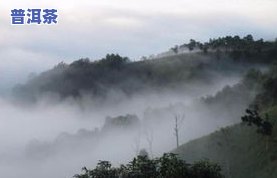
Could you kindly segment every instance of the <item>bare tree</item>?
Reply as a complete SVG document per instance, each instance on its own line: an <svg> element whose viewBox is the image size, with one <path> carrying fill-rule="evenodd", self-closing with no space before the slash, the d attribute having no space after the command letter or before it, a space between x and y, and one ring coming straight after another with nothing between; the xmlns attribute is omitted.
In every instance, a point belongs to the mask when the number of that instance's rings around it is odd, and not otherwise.
<svg viewBox="0 0 277 178"><path fill-rule="evenodd" d="M145 132L146 138L147 144L148 142L149 152L152 159L153 157L153 138L154 140L153 134L153 130L149 128L149 130L148 128Z"/></svg>
<svg viewBox="0 0 277 178"><path fill-rule="evenodd" d="M180 115L178 114L174 114L175 124L174 130L174 134L176 138L176 145L178 149L179 146L179 133L180 125L183 123L185 116L184 114Z"/></svg>

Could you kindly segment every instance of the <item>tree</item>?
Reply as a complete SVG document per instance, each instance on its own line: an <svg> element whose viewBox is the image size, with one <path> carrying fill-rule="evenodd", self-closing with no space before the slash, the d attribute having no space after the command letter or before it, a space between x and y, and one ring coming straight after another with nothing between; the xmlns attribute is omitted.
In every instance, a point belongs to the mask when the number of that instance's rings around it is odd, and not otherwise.
<svg viewBox="0 0 277 178"><path fill-rule="evenodd" d="M266 152L268 149L269 136L271 136L272 135L273 125L269 120L269 117L267 113L265 116L265 118L262 118L259 113L258 110L257 106L255 106L254 109L246 109L246 115L241 117L242 121L242 122L247 123L248 127L249 126L255 125L257 128L257 133L261 134L266 137Z"/></svg>
<svg viewBox="0 0 277 178"><path fill-rule="evenodd" d="M185 115L181 115L175 114L174 117L175 121L174 134L176 138L176 145L178 149L179 146L179 128L181 123L183 122Z"/></svg>
<svg viewBox="0 0 277 178"><path fill-rule="evenodd" d="M179 49L178 45L176 45L170 49L176 54L178 53L178 49Z"/></svg>
<svg viewBox="0 0 277 178"><path fill-rule="evenodd" d="M178 158L176 154L170 153L165 153L162 157L154 159L149 159L148 155L140 155L136 157L126 165L122 165L119 167L114 167L107 161L100 161L94 169L90 170L83 168L84 173L79 175L78 174L73 177L78 178L223 178L220 167L217 163L212 163L208 160L198 161L192 164L188 164L183 160Z"/></svg>
<svg viewBox="0 0 277 178"><path fill-rule="evenodd" d="M194 178L221 178L223 177L220 172L221 171L221 167L218 164L209 162L208 160L200 160L202 161L195 162L193 166L192 164L191 171L191 177Z"/></svg>
<svg viewBox="0 0 277 178"><path fill-rule="evenodd" d="M130 178L152 178L157 177L156 161L154 160L148 159L150 158L146 155L138 155L137 157L132 160L128 165L127 163L127 171L128 169L127 177Z"/></svg>
<svg viewBox="0 0 277 178"><path fill-rule="evenodd" d="M123 68L123 66L129 62L130 61L129 58L125 57L121 57L120 55L116 54L107 54L105 58L104 58L98 62L100 66L101 65L107 67L111 69L119 70Z"/></svg>
<svg viewBox="0 0 277 178"><path fill-rule="evenodd" d="M139 151L139 156L145 156L149 157L149 155L147 151L146 152L146 148L145 150L144 148Z"/></svg>
<svg viewBox="0 0 277 178"><path fill-rule="evenodd" d="M245 41L249 42L253 42L254 40L252 35L250 34L249 34L243 38Z"/></svg>
<svg viewBox="0 0 277 178"><path fill-rule="evenodd" d="M172 153L164 153L162 157L158 159L158 167L159 177L166 178L171 178L176 177L176 178L180 177L184 178L189 177L189 164L186 164L186 162L180 159L178 159L177 155Z"/></svg>
<svg viewBox="0 0 277 178"><path fill-rule="evenodd" d="M111 163L108 161L99 161L95 169L91 170L89 170L85 167L81 169L86 172L83 174L78 175L78 174L73 177L78 178L116 178L118 174L118 170L112 167Z"/></svg>
<svg viewBox="0 0 277 178"><path fill-rule="evenodd" d="M192 51L196 46L196 41L194 39L190 39L190 41L188 45L189 50Z"/></svg>
<svg viewBox="0 0 277 178"><path fill-rule="evenodd" d="M202 49L205 54L208 53L209 45L208 43L204 43L204 45L202 45Z"/></svg>

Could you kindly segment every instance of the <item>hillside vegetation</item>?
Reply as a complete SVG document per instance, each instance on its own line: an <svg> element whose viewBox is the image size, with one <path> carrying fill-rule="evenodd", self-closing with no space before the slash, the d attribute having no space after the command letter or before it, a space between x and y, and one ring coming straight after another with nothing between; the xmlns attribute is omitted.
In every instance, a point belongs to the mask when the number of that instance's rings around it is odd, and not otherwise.
<svg viewBox="0 0 277 178"><path fill-rule="evenodd" d="M267 140L266 136L258 133L255 126L249 126L243 123L221 129L207 136L189 142L181 146L177 150L173 151L181 156L183 159L191 161L206 158L208 158L219 163L222 167L226 177L241 178L251 177L252 178L272 178L277 176L277 149L276 151L277 143L277 129L276 125L277 117L277 107L276 103L277 99L275 96L277 92L277 88L276 65L272 66L270 71L256 80L262 87L251 107L256 106L260 109L260 114L264 116L264 115L268 114L269 122L273 123L273 129L272 134L269 138L268 143L268 149L266 145Z"/></svg>
<svg viewBox="0 0 277 178"><path fill-rule="evenodd" d="M91 61L90 59L86 58L75 61L70 64L60 63L52 69L31 78L26 84L20 85L14 88L14 95L18 98L35 102L38 97L46 94L53 93L62 98L71 97L79 97L84 94L89 94L95 97L105 98L112 91L118 91L128 96L147 90L158 92L165 89L170 90L187 86L191 84L214 84L220 76L230 76L233 74L239 74L246 71L254 65L268 65L275 61L277 57L277 41L269 42L262 39L254 41L253 36L249 35L242 38L238 36L228 36L216 39L211 39L209 42L201 43L191 39L189 43L172 48L174 55L151 59L144 58L144 60L134 62L130 61L128 57L123 57L117 54L109 54L103 59ZM189 52L180 54L177 49L182 48L188 48Z"/></svg>
<svg viewBox="0 0 277 178"><path fill-rule="evenodd" d="M93 121L102 120L103 125L99 127L92 126L81 129L76 133L62 133L52 141L44 142L34 141L26 146L26 157L36 161L45 159L62 154L75 160L80 152L85 160L96 164L97 160L107 154L110 161L118 160L119 156L133 157L132 148L136 155L132 162L114 168L109 161L100 161L95 168L84 169L84 174L76 174L77 178L102 177L124 177L169 178L173 177L204 178L213 178L222 177L222 173L228 178L270 178L277 177L276 167L277 163L277 129L274 124L277 118L277 46L277 41L254 40L251 34L242 38L238 36L228 36L203 43L191 39L189 43L171 48L171 55L159 55L138 61L132 61L127 57L123 57L117 54L109 54L104 58L99 60L81 59L68 64L62 62L53 68L38 75L34 75L24 84L20 84L14 88L14 95L15 101L22 101L24 105L36 106L36 104L44 106L44 102L50 101L50 105L60 104L71 105L76 103L82 112L88 112L87 119ZM258 108L255 112L265 120L252 121L250 117L243 117L244 109L248 115L253 108ZM173 149L174 136L178 147L174 152L179 155L169 154L153 159L153 151L159 156L163 153ZM260 132L263 127L273 124L273 129L269 132ZM211 133L213 133L180 146L178 144ZM142 157L138 153L143 147L148 149ZM239 122L241 116L243 121L251 121L247 124ZM144 139L144 143L140 143L140 139ZM215 132L219 127L225 127ZM269 133L267 136L261 133Z"/></svg>

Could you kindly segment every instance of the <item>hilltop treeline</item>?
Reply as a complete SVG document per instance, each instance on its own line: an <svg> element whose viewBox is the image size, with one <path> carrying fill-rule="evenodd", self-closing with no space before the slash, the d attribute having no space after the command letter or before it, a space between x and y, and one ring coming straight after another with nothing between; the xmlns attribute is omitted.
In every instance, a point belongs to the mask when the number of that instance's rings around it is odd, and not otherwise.
<svg viewBox="0 0 277 178"><path fill-rule="evenodd" d="M86 58L75 61L70 64L60 63L52 69L31 78L26 84L20 85L14 88L14 95L18 98L30 101L35 101L40 96L46 94L53 93L62 98L71 97L79 97L83 94L89 94L95 97L106 97L111 92L118 92L128 96L147 90L158 92L164 89L173 89L182 86L187 86L193 83L212 84L216 77L244 72L254 64L270 64L277 59L277 42L266 42L262 40L255 41L251 35L241 38L237 36L233 37L228 36L223 38L213 39L208 42L203 44L193 40L187 45L192 50L197 47L204 51L204 53L188 53L180 55L164 57L164 58L132 62L129 58L121 56L117 54L109 54L103 59L92 61Z"/></svg>
<svg viewBox="0 0 277 178"><path fill-rule="evenodd" d="M253 36L249 34L249 35L241 38L240 36L230 36L222 37L215 39L210 39L209 42L202 43L193 39L190 40L190 42L179 46L178 45L170 49L176 53L178 53L178 49L182 48L186 48L191 51L198 49L205 53L212 52L216 52L217 58L221 57L222 53L226 53L235 60L245 60L245 58L251 59L252 62L258 62L267 63L276 60L277 50L277 40L273 41L265 41L262 39L254 40Z"/></svg>
<svg viewBox="0 0 277 178"><path fill-rule="evenodd" d="M80 97L83 93L88 93L94 97L106 97L109 92L113 92L122 93L127 96L146 90L152 90L156 92L165 89L175 88L184 82L189 83L198 82L207 83L211 82L212 76L211 71L215 71L216 63L210 63L211 58L196 55L185 56L178 58L155 60L132 62L126 57L122 57L116 54L109 54L103 59L95 61L91 61L88 59L80 59L70 64L60 63L52 69L32 78L25 84L16 86L14 89L14 93L17 98L21 98L25 100L35 101L40 96L44 94L55 93L61 98L72 97Z"/></svg>

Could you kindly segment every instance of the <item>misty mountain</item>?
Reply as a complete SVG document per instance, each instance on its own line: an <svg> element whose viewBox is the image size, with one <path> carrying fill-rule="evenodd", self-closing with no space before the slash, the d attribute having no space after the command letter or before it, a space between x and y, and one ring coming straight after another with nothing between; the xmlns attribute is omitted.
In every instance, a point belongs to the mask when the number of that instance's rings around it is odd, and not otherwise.
<svg viewBox="0 0 277 178"><path fill-rule="evenodd" d="M127 58L112 54L107 56L104 59L92 62L88 59L81 59L70 64L61 63L52 69L41 74L28 81L27 83L16 87L14 91L16 95L25 99L34 100L38 97L47 94L57 94L57 96L62 98L71 97L79 97L85 94L89 94L95 97L106 98L111 91L121 92L127 96L145 90L159 91L168 88L176 88L176 86L185 83L191 83L195 82L210 83L214 70L209 70L215 67L215 63L208 61L212 61L211 57L194 54L196 55L187 55L170 59L159 59L134 62L129 61Z"/></svg>
<svg viewBox="0 0 277 178"><path fill-rule="evenodd" d="M104 140L113 135L135 134L140 128L140 121L136 115L129 115L129 114L125 116L107 117L102 128L97 128L89 130L90 129L79 129L76 133L72 134L64 132L57 136L53 141L49 142L41 142L36 139L31 141L26 145L25 154L28 159L32 159L37 160L46 159L54 156L58 154L69 154L72 152L80 152L91 151L98 147L99 144L101 144L101 140Z"/></svg>
<svg viewBox="0 0 277 178"><path fill-rule="evenodd" d="M182 52L178 51L180 47L171 51L171 55L160 55L138 61L134 61L116 54L110 54L99 60L81 59L68 64L62 62L51 69L37 75L32 75L27 82L16 86L13 91L13 98L0 98L1 113L6 116L1 121L3 142L8 144L9 148L1 152L1 166L9 163L7 167L1 167L1 172L8 176L15 165L24 177L40 177L43 171L43 177L57 177L72 176L84 165L96 165L99 160L111 160L113 164L118 165L135 156L142 150L146 150L152 158L174 149L177 145L174 134L175 118L180 119L179 136L179 143L182 144L211 133L220 128L239 123L240 117L244 111L253 101L258 100L262 103L270 103L271 98L264 97L276 90L264 90L263 81L270 65L276 60L274 51L276 42L267 42L255 40L249 36L233 42L237 37L225 37L211 40L203 44L194 40L182 46ZM274 80L269 80L266 84L270 89L275 85ZM262 44L261 48L256 48L258 44ZM256 97L258 92L262 97Z"/></svg>
<svg viewBox="0 0 277 178"><path fill-rule="evenodd" d="M52 69L51 69L31 78L26 84L22 84L15 87L13 92L16 97L23 100L36 101L39 97L47 95L62 99L69 97L77 98L87 94L93 98L108 98L111 93L121 93L127 96L131 96L135 93L142 93L145 91L153 91L158 92L166 90L171 90L181 89L186 90L189 85L212 85L220 79L220 76L225 76L239 75L246 72L249 68L264 65L268 65L274 61L277 55L276 51L277 47L276 42L264 42L262 39L255 41L251 35L241 38L237 36L231 37L229 36L216 39L212 39L208 42L203 44L192 39L188 44L180 45L184 48L186 47L192 52L184 53L178 53L178 47L176 47L174 55L158 57L153 59L144 58L144 60L135 62L130 61L127 57L123 57L116 54L108 54L104 59L90 61L88 58L80 59L69 64L61 62ZM194 53L195 48L199 49Z"/></svg>
<svg viewBox="0 0 277 178"><path fill-rule="evenodd" d="M158 130L156 128L167 128L166 125L172 125L173 117L177 114L185 114L185 119L184 124L188 126L183 134L181 131L181 137L185 138L188 137L184 134L188 132L189 126L197 124L208 128L211 127L217 128L217 125L227 124L227 125L239 122L238 119L245 109L253 100L262 87L260 83L257 83L257 79L262 78L262 74L260 71L252 69L246 74L240 82L234 85L225 87L213 95L211 95L194 100L190 107L183 103L177 103L158 108L147 108L144 112L143 117L139 118L135 115L128 114L124 116L110 117L111 116L106 117L104 124L101 128L83 129L85 128L80 129L75 133L63 133L57 136L53 141L43 142L37 140L33 140L26 146L25 150L26 158L34 160L47 159L58 154L69 154L72 152L89 152L100 146L102 140L109 139L116 140L125 138L126 142L131 134L134 139L138 134L149 140L154 131L155 133L164 132L164 129ZM200 120L201 124L196 120L194 121L190 118L200 118L206 116ZM197 115L198 110L201 110L201 114ZM192 138L197 138L196 134L194 137L190 136ZM211 124L215 126L208 126Z"/></svg>
<svg viewBox="0 0 277 178"><path fill-rule="evenodd" d="M267 116L267 121L273 124L272 134L267 137L264 135L259 134L254 125L242 123L237 124L223 128L208 135L184 144L174 151L183 158L192 162L204 158L208 158L219 163L221 166L226 177L233 177L240 178L251 177L256 178L260 177L269 178L276 177L277 173L275 168L277 164L276 151L277 130L276 127L277 109L276 104L277 99L275 96L277 87L276 83L277 79L276 74L276 65L273 65L269 71L264 74L252 71L252 77L255 76L255 84L260 88L253 101L250 106L250 108L255 107L259 108L258 112L264 117Z"/></svg>

